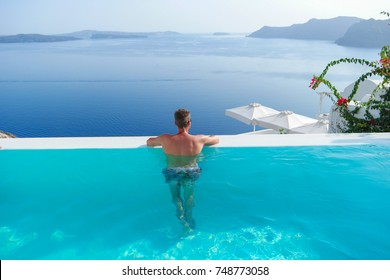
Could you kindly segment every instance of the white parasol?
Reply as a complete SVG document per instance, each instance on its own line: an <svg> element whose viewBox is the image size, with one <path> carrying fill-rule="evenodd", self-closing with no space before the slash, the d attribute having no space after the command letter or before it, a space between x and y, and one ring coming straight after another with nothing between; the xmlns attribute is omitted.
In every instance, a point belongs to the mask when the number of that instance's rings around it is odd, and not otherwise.
<svg viewBox="0 0 390 280"><path fill-rule="evenodd" d="M305 125L313 124L317 122L317 120L312 118L308 117L288 111L283 111L278 114L270 116L255 119L255 123L260 126L266 128L277 130L284 129L289 130Z"/></svg>
<svg viewBox="0 0 390 280"><path fill-rule="evenodd" d="M291 129L290 131L293 133L304 134L315 134L328 133L329 121L327 120L318 120L317 122L312 124L306 125Z"/></svg>
<svg viewBox="0 0 390 280"><path fill-rule="evenodd" d="M249 125L253 125L253 129L255 132L255 127L257 124L255 121L255 119L278 114L280 112L269 107L264 106L258 103L251 103L251 104L244 106L234 108L225 110L225 115L236 119L244 123Z"/></svg>

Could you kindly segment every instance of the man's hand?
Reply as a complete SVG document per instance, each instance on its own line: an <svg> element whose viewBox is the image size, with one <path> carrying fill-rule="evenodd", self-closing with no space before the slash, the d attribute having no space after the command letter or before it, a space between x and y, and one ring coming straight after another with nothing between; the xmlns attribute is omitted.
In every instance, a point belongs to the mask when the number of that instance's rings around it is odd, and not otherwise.
<svg viewBox="0 0 390 280"><path fill-rule="evenodd" d="M148 139L146 143L147 143L147 146L152 146L150 147L159 146L161 145L159 137L152 137Z"/></svg>

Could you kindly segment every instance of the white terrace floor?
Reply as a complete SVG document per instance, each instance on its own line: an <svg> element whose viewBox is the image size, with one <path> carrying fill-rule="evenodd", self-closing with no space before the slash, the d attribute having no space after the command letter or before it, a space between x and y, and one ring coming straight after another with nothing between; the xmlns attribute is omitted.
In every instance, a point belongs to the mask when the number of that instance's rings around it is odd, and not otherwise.
<svg viewBox="0 0 390 280"><path fill-rule="evenodd" d="M261 134L221 135L219 144L214 147L249 147L294 146L308 146L331 145L362 145L367 144L390 145L390 133L375 133L371 134L280 134ZM143 135L138 137L96 137L42 138L14 138L0 139L0 149L6 150L21 149L65 149L112 148L135 148L146 147L145 142L149 138Z"/></svg>

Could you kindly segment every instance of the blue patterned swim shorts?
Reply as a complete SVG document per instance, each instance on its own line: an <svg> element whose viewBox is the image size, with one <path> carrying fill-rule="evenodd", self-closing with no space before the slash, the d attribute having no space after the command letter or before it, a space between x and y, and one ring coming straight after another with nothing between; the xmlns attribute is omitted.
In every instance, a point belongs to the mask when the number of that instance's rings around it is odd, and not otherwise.
<svg viewBox="0 0 390 280"><path fill-rule="evenodd" d="M194 181L198 179L200 177L201 173L201 168L198 166L193 166L189 167L170 167L164 168L162 172L165 177L166 183L168 183L172 181L176 181L179 183L183 180L190 180Z"/></svg>

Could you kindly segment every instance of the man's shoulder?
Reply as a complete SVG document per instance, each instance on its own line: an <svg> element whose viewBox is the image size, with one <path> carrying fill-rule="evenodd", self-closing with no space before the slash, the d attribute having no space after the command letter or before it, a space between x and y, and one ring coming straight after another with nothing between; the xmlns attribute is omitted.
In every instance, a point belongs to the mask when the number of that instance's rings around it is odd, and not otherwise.
<svg viewBox="0 0 390 280"><path fill-rule="evenodd" d="M161 141L165 143L169 143L174 142L178 140L177 138L177 134L171 134L165 133L167 134L161 134L159 137Z"/></svg>
<svg viewBox="0 0 390 280"><path fill-rule="evenodd" d="M170 138L174 136L173 134L166 134L168 133L159 135L160 138Z"/></svg>
<svg viewBox="0 0 390 280"><path fill-rule="evenodd" d="M204 134L200 134L198 135L194 135L195 140L200 143L203 144L207 143L209 140L209 136L203 135Z"/></svg>
<svg viewBox="0 0 390 280"><path fill-rule="evenodd" d="M163 145L168 142L169 142L170 138L173 135L167 134L160 134L159 136L155 137L150 137L147 141L147 145L150 146L158 146Z"/></svg>
<svg viewBox="0 0 390 280"><path fill-rule="evenodd" d="M202 140L205 136L206 135L199 134L197 135L191 135L192 137L198 141Z"/></svg>
<svg viewBox="0 0 390 280"><path fill-rule="evenodd" d="M197 138L202 138L206 136L202 134L198 134L196 135L192 135Z"/></svg>

